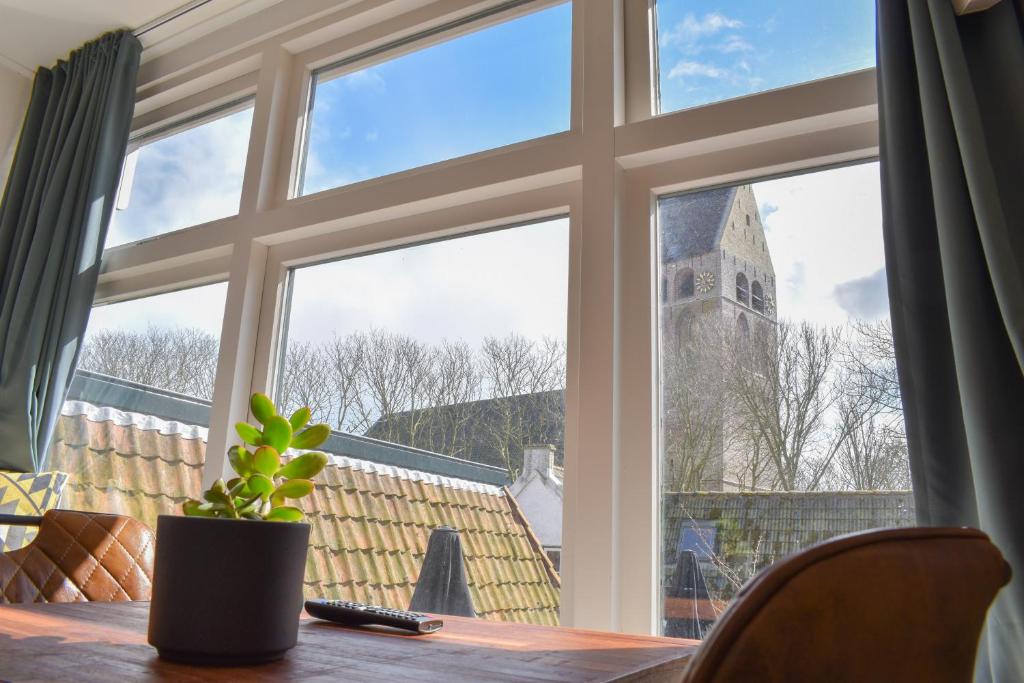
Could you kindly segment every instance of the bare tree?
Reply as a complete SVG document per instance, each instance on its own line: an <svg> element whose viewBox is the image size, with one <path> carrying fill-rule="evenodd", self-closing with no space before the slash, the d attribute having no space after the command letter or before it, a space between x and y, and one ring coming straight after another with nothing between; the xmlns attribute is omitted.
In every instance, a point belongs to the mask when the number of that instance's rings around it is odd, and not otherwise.
<svg viewBox="0 0 1024 683"><path fill-rule="evenodd" d="M331 423L334 411L334 398L329 373L327 372L328 360L320 347L309 342L290 342L287 347L277 390L278 401L287 413L303 406L309 406L313 421Z"/></svg>
<svg viewBox="0 0 1024 683"><path fill-rule="evenodd" d="M851 432L836 460L833 487L839 489L862 490L909 490L911 486L907 447L901 419L887 419L883 414L870 417Z"/></svg>
<svg viewBox="0 0 1024 683"><path fill-rule="evenodd" d="M513 478L517 477L524 447L542 440L552 431L552 425L562 425L564 418L565 342L547 339L538 343L514 334L502 338L489 337L484 340L481 350L480 366L484 389L491 399L487 408L488 414L478 421L478 428L485 432L482 436L499 456Z"/></svg>
<svg viewBox="0 0 1024 683"><path fill-rule="evenodd" d="M217 337L196 328L165 328L150 326L145 332L102 329L89 337L83 347L78 364L79 368L207 400L212 398L219 344Z"/></svg>

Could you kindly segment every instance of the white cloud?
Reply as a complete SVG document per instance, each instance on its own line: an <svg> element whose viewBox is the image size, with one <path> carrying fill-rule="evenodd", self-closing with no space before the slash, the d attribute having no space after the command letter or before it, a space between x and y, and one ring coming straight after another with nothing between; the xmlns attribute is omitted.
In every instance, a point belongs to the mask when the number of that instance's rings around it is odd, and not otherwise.
<svg viewBox="0 0 1024 683"><path fill-rule="evenodd" d="M320 341L359 330L378 328L404 333L424 341L463 340L474 346L487 335L504 336L512 332L533 338L547 337L566 338L568 247L568 222L564 218L544 223L363 256L301 269L296 272L289 331L293 339Z"/></svg>
<svg viewBox="0 0 1024 683"><path fill-rule="evenodd" d="M737 35L730 35L718 45L716 49L720 52L725 53L745 52L754 50L752 45L741 37Z"/></svg>
<svg viewBox="0 0 1024 683"><path fill-rule="evenodd" d="M247 109L146 145L139 150L130 203L125 210L115 211L105 246L110 247L237 214L252 119L252 109Z"/></svg>
<svg viewBox="0 0 1024 683"><path fill-rule="evenodd" d="M681 61L672 67L667 77L673 79L694 76L719 79L729 76L729 71L710 64L692 61Z"/></svg>
<svg viewBox="0 0 1024 683"><path fill-rule="evenodd" d="M386 81L381 75L378 67L369 67L340 77L341 83L350 89L369 89L377 92L381 92L387 89Z"/></svg>
<svg viewBox="0 0 1024 683"><path fill-rule="evenodd" d="M779 287L777 299L780 317L804 319L823 324L837 324L849 319L850 313L836 298L837 287L870 274L877 274L885 266L882 234L878 163L870 163L788 177L754 184L753 190L761 207L775 206L777 210L770 212L762 208L762 218L769 232L768 243ZM856 307L858 314L879 310L875 298L869 307Z"/></svg>
<svg viewBox="0 0 1024 683"><path fill-rule="evenodd" d="M87 339L102 329L141 332L152 326L164 328L197 328L218 337L221 333L227 289L227 282L210 285L127 301L94 308L91 313L87 331Z"/></svg>
<svg viewBox="0 0 1024 683"><path fill-rule="evenodd" d="M737 19L731 18L719 12L711 12L698 19L694 14L688 14L672 29L664 33L661 38L662 45L674 45L682 47L690 46L704 36L713 35L725 29L737 29L743 26L743 22Z"/></svg>

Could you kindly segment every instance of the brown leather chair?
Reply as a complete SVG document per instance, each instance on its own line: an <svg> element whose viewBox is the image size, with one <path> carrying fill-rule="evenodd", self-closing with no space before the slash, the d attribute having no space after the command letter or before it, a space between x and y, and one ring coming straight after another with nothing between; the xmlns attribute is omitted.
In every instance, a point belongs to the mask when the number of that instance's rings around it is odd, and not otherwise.
<svg viewBox="0 0 1024 683"><path fill-rule="evenodd" d="M970 682L979 638L989 604L1011 576L1009 565L984 533L971 529L939 528L907 528L866 532L841 537L800 552L768 568L747 584L719 619L687 669L686 683L824 681L828 683L880 681Z"/></svg>
<svg viewBox="0 0 1024 683"><path fill-rule="evenodd" d="M0 603L150 600L154 558L155 533L145 525L131 518L119 515L63 510L49 510L42 517L38 534L32 542L20 549L0 554Z"/></svg>

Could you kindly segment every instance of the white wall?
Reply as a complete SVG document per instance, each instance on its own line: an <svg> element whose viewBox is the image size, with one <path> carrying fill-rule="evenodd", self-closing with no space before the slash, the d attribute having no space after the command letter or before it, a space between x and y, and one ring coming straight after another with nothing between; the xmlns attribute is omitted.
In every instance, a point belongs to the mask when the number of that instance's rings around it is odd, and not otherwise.
<svg viewBox="0 0 1024 683"><path fill-rule="evenodd" d="M5 185L28 101L31 87L31 79L0 64L0 188Z"/></svg>

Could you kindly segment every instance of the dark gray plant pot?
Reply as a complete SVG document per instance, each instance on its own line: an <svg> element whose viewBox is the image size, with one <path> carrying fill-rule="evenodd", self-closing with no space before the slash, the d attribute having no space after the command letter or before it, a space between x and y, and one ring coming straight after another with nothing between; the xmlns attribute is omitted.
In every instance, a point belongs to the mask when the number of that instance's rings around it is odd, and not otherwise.
<svg viewBox="0 0 1024 683"><path fill-rule="evenodd" d="M303 604L303 581L310 528L308 524L161 515L158 520L156 554L148 639L164 659L201 665L230 665L255 664L278 660L296 644L299 617Z"/></svg>

